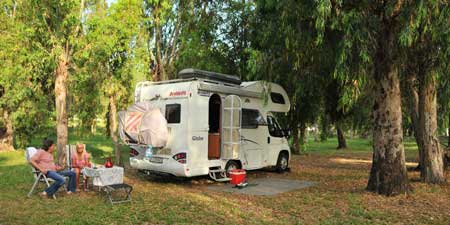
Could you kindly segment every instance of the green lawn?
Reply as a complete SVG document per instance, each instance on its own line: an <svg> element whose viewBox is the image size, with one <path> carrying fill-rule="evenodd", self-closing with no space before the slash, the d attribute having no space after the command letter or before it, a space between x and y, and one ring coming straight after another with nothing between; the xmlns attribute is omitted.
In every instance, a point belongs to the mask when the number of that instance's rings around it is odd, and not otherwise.
<svg viewBox="0 0 450 225"><path fill-rule="evenodd" d="M211 182L206 178L196 178L183 181L167 178L150 178L143 176L126 166L126 177L124 181L134 186L132 203L110 206L98 192L78 193L69 197L62 193L56 199L42 199L36 194L29 198L25 197L33 181L29 168L24 159L23 149L13 152L0 153L0 224L448 224L450 220L450 189L448 185L440 186L430 186L417 182L418 172L410 172L411 183L415 191L410 195L389 198L366 192L365 187L370 168L371 150L370 141L360 139L348 140L349 149L336 151L336 139L331 139L325 142L308 141L307 154L292 157L290 173L278 174L264 170L249 173L249 177L273 177L314 181L319 183L313 187L281 194L273 197L255 196L245 196L212 191L206 188ZM78 139L85 143L97 163L102 163L104 158L112 154L112 146L110 140L99 136ZM417 151L413 141L408 139L405 143L408 161L414 161ZM35 145L42 139L36 138L31 145ZM74 143L78 140L74 138L69 141ZM125 158L128 153L124 151Z"/></svg>

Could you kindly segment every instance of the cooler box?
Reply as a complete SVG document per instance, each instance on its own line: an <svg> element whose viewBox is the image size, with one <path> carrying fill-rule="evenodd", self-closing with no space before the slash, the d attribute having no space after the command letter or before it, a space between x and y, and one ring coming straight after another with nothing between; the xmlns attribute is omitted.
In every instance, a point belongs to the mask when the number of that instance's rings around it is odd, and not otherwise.
<svg viewBox="0 0 450 225"><path fill-rule="evenodd" d="M234 169L236 170L232 170L229 172L231 180L230 183L234 185L238 185L244 183L246 178L246 171L243 169Z"/></svg>

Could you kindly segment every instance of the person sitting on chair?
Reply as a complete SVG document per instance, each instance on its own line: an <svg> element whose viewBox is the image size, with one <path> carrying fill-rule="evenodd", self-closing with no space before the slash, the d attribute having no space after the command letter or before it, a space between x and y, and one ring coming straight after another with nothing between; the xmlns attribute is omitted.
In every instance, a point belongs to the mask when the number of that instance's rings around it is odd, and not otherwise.
<svg viewBox="0 0 450 225"><path fill-rule="evenodd" d="M86 152L84 144L78 143L76 146L76 151L72 156L72 166L74 169L76 176L76 186L78 189L79 185L79 179L81 171L84 167L91 167L91 164L89 160L89 154ZM87 176L84 181L85 185L87 181ZM85 186L85 192L86 190L86 185Z"/></svg>
<svg viewBox="0 0 450 225"><path fill-rule="evenodd" d="M75 190L75 172L68 170L61 170L64 168L55 164L52 153L54 152L56 146L53 141L49 139L45 139L43 142L43 147L36 152L33 156L30 161L32 165L42 173L55 181L52 185L43 191L40 195L49 197L53 196L56 192L65 182L64 176L69 177L69 181L67 194L72 194Z"/></svg>

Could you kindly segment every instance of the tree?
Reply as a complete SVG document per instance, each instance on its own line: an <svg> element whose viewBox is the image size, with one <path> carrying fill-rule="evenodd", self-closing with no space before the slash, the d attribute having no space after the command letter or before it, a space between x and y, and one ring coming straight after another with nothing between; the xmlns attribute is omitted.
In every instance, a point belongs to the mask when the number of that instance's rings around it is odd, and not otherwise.
<svg viewBox="0 0 450 225"><path fill-rule="evenodd" d="M78 49L77 43L82 31L81 26L85 0L43 1L29 1L30 7L27 16L26 26L29 27L36 36L36 38L31 40L36 45L44 49L47 54L46 58L49 58L51 65L54 69L54 91L56 114L57 138L57 160L60 164L64 164L65 156L64 150L68 139L68 120L67 107L68 83L70 76L71 69L75 67L73 63L72 56Z"/></svg>
<svg viewBox="0 0 450 225"><path fill-rule="evenodd" d="M88 19L86 27L86 43L91 43L92 47L87 50L80 60L85 62L94 76L94 79L98 81L97 86L100 86L108 101L108 106L109 134L113 141L116 165L121 163L120 150L117 133L118 122L117 119L118 108L122 105L128 104L131 96L131 84L133 80L132 74L129 69L130 66L129 61L134 56L133 45L139 34L141 14L142 10L141 6L137 0L130 1L126 0L119 0L107 8L106 4L96 4L97 11Z"/></svg>
<svg viewBox="0 0 450 225"><path fill-rule="evenodd" d="M317 34L314 28L313 21L313 10L314 6L310 3L299 3L295 1L287 1L280 3L273 1L257 1L254 21L252 25L254 33L251 35L253 42L251 48L250 58L248 61L249 79L263 79L276 82L283 86L290 97L291 106L291 110L288 116L288 123L292 127L293 133L293 152L298 154L304 145L307 124L317 121L322 99L321 86L325 71L322 70L318 60L321 50L315 41Z"/></svg>
<svg viewBox="0 0 450 225"><path fill-rule="evenodd" d="M192 2L173 0L144 0L144 13L145 21L144 26L147 31L149 47L148 53L150 56L150 65L153 82L154 81L166 80L174 77L174 66L179 55L180 45L179 36L187 19L185 8L190 5L192 6Z"/></svg>
<svg viewBox="0 0 450 225"><path fill-rule="evenodd" d="M247 79L245 72L241 72L246 68L246 63L241 60L242 53L249 49L239 43L247 42L243 40L242 33L248 32L249 28L242 25L244 19L248 16L248 7L245 7L252 3L243 3L231 0L229 1L207 1L199 0L188 3L182 17L183 22L181 31L179 37L179 56L175 63L175 70L179 70L190 67L229 74L234 74L238 75L243 79ZM245 18L240 17L241 15Z"/></svg>
<svg viewBox="0 0 450 225"><path fill-rule="evenodd" d="M334 123L337 134L338 144L337 149L346 149L347 145L342 127L346 113L343 108L339 104L342 97L342 89L346 86L341 86L338 80L330 78L331 81L329 83L326 87L324 106L326 115L330 118L330 122Z"/></svg>
<svg viewBox="0 0 450 225"><path fill-rule="evenodd" d="M405 158L403 142L402 117L399 72L398 65L399 57L399 49L397 45L398 35L401 28L405 26L403 14L407 8L404 1L379 1L339 2L319 1L316 9L320 12L316 23L319 30L323 30L327 27L342 33L341 47L337 55L335 75L344 81L355 80L361 82L366 80L375 81L373 116L374 121L373 128L373 161L367 188L370 191L389 196L409 192L411 189L408 181L405 163Z"/></svg>
<svg viewBox="0 0 450 225"><path fill-rule="evenodd" d="M446 59L448 59L448 49L450 35L448 29L450 25L448 18L450 14L450 9L446 1L418 1L410 4L410 12L407 18L409 26L406 26L402 34L401 40L403 44L409 48L410 54L408 63L416 62L411 67L416 67L415 71L417 76L418 84L418 139L421 176L422 181L429 183L444 183L445 179L443 169L443 153L437 135L437 98L436 81L438 78L439 71L446 67Z"/></svg>
<svg viewBox="0 0 450 225"><path fill-rule="evenodd" d="M47 73L52 70L48 65L49 61L44 50L34 43L28 40L37 40L36 34L33 33L28 26L30 6L27 1L2 1L0 4L0 59L2 63L0 67L0 112L1 114L0 121L2 120L6 127L5 142L6 146L0 146L0 149L13 149L15 144L15 146L22 147L29 142L30 138L42 128L48 121L50 114L47 109L49 92L52 84L47 82L48 78Z"/></svg>

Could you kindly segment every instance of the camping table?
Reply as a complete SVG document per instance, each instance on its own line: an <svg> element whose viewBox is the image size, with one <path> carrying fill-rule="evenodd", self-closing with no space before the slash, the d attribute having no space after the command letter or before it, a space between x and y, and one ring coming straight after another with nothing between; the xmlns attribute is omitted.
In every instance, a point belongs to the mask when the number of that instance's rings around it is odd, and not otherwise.
<svg viewBox="0 0 450 225"><path fill-rule="evenodd" d="M115 167L109 168L102 167L98 168L83 168L83 174L88 177L92 177L94 186L97 186L105 191L109 199L112 204L117 203L127 202L131 201L131 196L132 188L130 185L123 183L123 177L124 171L123 167L113 166ZM113 199L113 193L118 191L125 191L125 197L120 199Z"/></svg>

